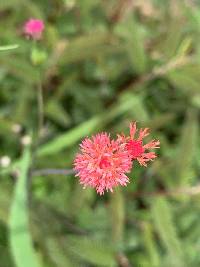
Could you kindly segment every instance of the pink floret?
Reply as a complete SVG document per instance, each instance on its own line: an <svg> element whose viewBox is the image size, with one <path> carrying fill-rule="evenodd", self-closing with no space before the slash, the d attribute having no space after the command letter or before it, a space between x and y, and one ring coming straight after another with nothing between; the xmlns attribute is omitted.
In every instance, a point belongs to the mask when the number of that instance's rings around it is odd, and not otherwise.
<svg viewBox="0 0 200 267"><path fill-rule="evenodd" d="M37 40L41 39L43 31L44 31L45 25L44 27L44 22L42 20L36 19L30 19L25 23L24 28L24 33L28 36L35 40Z"/></svg>
<svg viewBox="0 0 200 267"><path fill-rule="evenodd" d="M125 174L130 172L132 165L131 159L126 148L126 144L121 143L120 140L111 140L109 135L106 133L101 133L96 135L91 138L87 138L83 140L80 146L81 152L77 154L74 162L76 174L80 179L80 183L84 185L84 188L88 186L96 189L97 193L101 195L106 191L110 190L112 192L114 187L119 185L126 186L130 179Z"/></svg>
<svg viewBox="0 0 200 267"><path fill-rule="evenodd" d="M120 135L119 134L118 139L120 139L122 143L126 143L126 147L132 160L136 160L138 161L140 165L142 165L146 167L148 161L152 161L157 157L155 153L156 152L148 152L149 149L156 149L160 147L160 141L158 140L153 140L146 144L143 144L143 139L147 136L149 135L149 130L148 128L142 129L140 129L137 137L135 136L138 130L137 131L136 123L134 122L130 124L130 135L128 136Z"/></svg>

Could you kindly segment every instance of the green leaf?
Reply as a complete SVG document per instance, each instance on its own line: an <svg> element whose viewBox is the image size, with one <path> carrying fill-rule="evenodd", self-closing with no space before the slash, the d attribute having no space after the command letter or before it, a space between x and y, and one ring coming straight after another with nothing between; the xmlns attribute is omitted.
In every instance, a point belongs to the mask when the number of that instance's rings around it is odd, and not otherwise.
<svg viewBox="0 0 200 267"><path fill-rule="evenodd" d="M24 152L21 163L20 167L20 175L18 179L15 187L13 199L10 214L10 221L9 225L10 237L10 243L11 251L16 267L40 267L40 265L35 254L32 242L29 226L28 200L27 191L27 186L28 172L31 161L30 151L28 147Z"/></svg>
<svg viewBox="0 0 200 267"><path fill-rule="evenodd" d="M35 82L38 82L37 68L36 70L28 61L24 59L20 56L19 55L14 57L15 56L11 56L13 57L5 55L0 57L0 63L3 67L8 72L19 79L20 79L23 81L22 86L24 85L24 81L28 84L35 84Z"/></svg>
<svg viewBox="0 0 200 267"><path fill-rule="evenodd" d="M159 197L158 197L153 200L151 207L152 211L152 216L154 223L155 227L155 231L157 232L162 243L165 248L170 259L171 265L171 266L178 267L182 267L187 266L182 248L181 243L178 237L175 225L173 221L172 215L171 208L168 202L165 198Z"/></svg>
<svg viewBox="0 0 200 267"><path fill-rule="evenodd" d="M11 8L14 6L12 5L17 5L19 2L16 0L8 0L6 1L0 1L0 9L2 10L7 8Z"/></svg>
<svg viewBox="0 0 200 267"><path fill-rule="evenodd" d="M191 184L192 182L192 178L194 175L192 171L196 153L196 149L198 146L198 138L199 134L198 127L199 122L198 121L198 116L195 110L191 109L187 113L184 125L183 126L181 134L179 146L176 158L174 162L175 166L175 178L179 186L187 186Z"/></svg>
<svg viewBox="0 0 200 267"><path fill-rule="evenodd" d="M177 88L181 90L191 96L195 93L199 92L199 88L200 76L199 77L200 69L200 64L196 63L191 63L193 64L188 64L178 68L170 70L166 75L166 76L173 85Z"/></svg>
<svg viewBox="0 0 200 267"><path fill-rule="evenodd" d="M112 228L112 234L113 242L117 247L121 247L119 246L122 245L124 232L125 219L125 215L124 198L122 191L121 192L120 188L117 188L113 194L111 194L111 198L110 202L111 208L110 206L111 210L110 216L111 214Z"/></svg>
<svg viewBox="0 0 200 267"><path fill-rule="evenodd" d="M6 51L15 49L19 47L19 45L15 44L14 45L0 46L0 51Z"/></svg>
<svg viewBox="0 0 200 267"><path fill-rule="evenodd" d="M48 238L47 241L47 247L49 256L52 261L55 265L57 267L71 267L78 266L78 264L74 265L76 264L70 260L68 255L67 255L66 251L63 250L62 245L58 238L56 239L52 238Z"/></svg>
<svg viewBox="0 0 200 267"><path fill-rule="evenodd" d="M84 260L96 266L105 266L112 267L116 266L115 255L114 250L109 245L96 240L84 237L78 237L68 236L66 245L71 252L72 252Z"/></svg>
<svg viewBox="0 0 200 267"><path fill-rule="evenodd" d="M189 17L191 26L197 31L195 32L199 33L200 25L200 12L199 8L191 8L191 6L189 5L185 5L185 10L188 17ZM196 37L199 38L198 34L197 35Z"/></svg>
<svg viewBox="0 0 200 267"><path fill-rule="evenodd" d="M129 98L121 99L120 99L118 104L113 106L111 109L106 112L102 113L102 115L96 116L95 116L87 121L68 131L68 132L57 137L53 140L48 143L43 145L38 151L38 156L44 156L59 152L63 149L73 145L79 140L84 137L96 131L101 128L104 125L119 115L124 113L133 107L136 102L138 102L137 97L134 96L129 94Z"/></svg>
<svg viewBox="0 0 200 267"><path fill-rule="evenodd" d="M45 113L49 118L53 120L59 124L63 126L67 126L71 122L71 118L70 117L65 110L58 101L54 99L48 101L48 102L45 108Z"/></svg>
<svg viewBox="0 0 200 267"><path fill-rule="evenodd" d="M109 33L107 32L93 32L92 34L88 34L75 38L68 43L67 42L65 50L63 53L61 58L60 59L60 64L67 64L75 62L78 62L87 59L92 58L97 56L97 52L105 52L107 48L112 48L112 53L114 48L115 49L119 47L117 46L113 47L110 43L109 45L111 39L112 39Z"/></svg>
<svg viewBox="0 0 200 267"><path fill-rule="evenodd" d="M177 58L184 57L188 55L192 47L192 41L193 41L191 37L186 37L181 43L176 54L176 56Z"/></svg>
<svg viewBox="0 0 200 267"><path fill-rule="evenodd" d="M147 65L147 59L144 47L144 41L142 35L142 30L141 25L139 25L135 19L127 20L122 23L117 25L115 29L116 33L124 39L125 39L126 43L126 50L131 61L134 71L140 74L144 72L145 72Z"/></svg>
<svg viewBox="0 0 200 267"><path fill-rule="evenodd" d="M4 182L4 185L1 180L0 198L0 221L2 222L6 225L8 221L9 213L10 202L11 196L10 184L9 183L6 187Z"/></svg>
<svg viewBox="0 0 200 267"><path fill-rule="evenodd" d="M58 152L63 149L73 144L79 140L80 138L85 136L95 130L95 128L98 126L99 120L100 122L99 117L95 117L90 120L83 123L69 131L65 134L59 136L52 141L42 146L38 151L38 156L44 156Z"/></svg>
<svg viewBox="0 0 200 267"><path fill-rule="evenodd" d="M169 59L175 56L181 41L182 36L183 32L183 27L182 22L176 19L172 19L167 27L166 39L164 40L162 40L163 52L164 53L166 58Z"/></svg>
<svg viewBox="0 0 200 267"><path fill-rule="evenodd" d="M2 10L11 9L11 10L13 9L16 13L17 14L16 10L20 12L21 12L22 8L24 8L23 10L25 9L27 16L31 15L31 16L39 18L43 18L42 17L43 12L42 12L40 7L36 3L29 1L29 3L27 6L27 0L20 0L22 1L14 0L7 0L5 1L0 1L0 9Z"/></svg>
<svg viewBox="0 0 200 267"><path fill-rule="evenodd" d="M148 223L144 223L143 226L143 233L144 245L146 249L149 258L150 264L150 266L157 267L161 266L160 265L160 258L156 244L155 239L153 234L153 230L151 225Z"/></svg>

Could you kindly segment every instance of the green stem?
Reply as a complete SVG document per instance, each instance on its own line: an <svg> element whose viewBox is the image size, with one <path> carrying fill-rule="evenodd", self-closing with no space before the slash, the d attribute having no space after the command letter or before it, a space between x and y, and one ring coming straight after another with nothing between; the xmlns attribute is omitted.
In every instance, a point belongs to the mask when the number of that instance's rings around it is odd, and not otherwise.
<svg viewBox="0 0 200 267"><path fill-rule="evenodd" d="M37 91L37 95L38 109L38 140L41 136L44 123L44 109L43 92L42 87L40 79L39 79Z"/></svg>
<svg viewBox="0 0 200 267"><path fill-rule="evenodd" d="M125 221L125 215L124 198L123 193L120 188L116 188L116 190L111 194L111 198L110 202L111 208L112 228L112 239L114 244L120 249L121 246L123 242L124 225Z"/></svg>

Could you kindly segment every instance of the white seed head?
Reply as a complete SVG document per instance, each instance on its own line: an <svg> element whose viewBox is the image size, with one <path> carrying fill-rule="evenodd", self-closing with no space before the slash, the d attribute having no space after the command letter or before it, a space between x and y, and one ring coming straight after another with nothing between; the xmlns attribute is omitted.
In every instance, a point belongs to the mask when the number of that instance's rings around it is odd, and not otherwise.
<svg viewBox="0 0 200 267"><path fill-rule="evenodd" d="M19 124L13 124L12 126L12 130L13 132L18 134L19 133L21 132L22 128L23 127Z"/></svg>
<svg viewBox="0 0 200 267"><path fill-rule="evenodd" d="M32 140L31 136L28 135L24 135L21 139L21 144L25 146L30 145L32 141Z"/></svg>
<svg viewBox="0 0 200 267"><path fill-rule="evenodd" d="M3 155L0 159L0 165L3 167L8 167L10 165L11 161L10 157L6 155L4 157Z"/></svg>
<svg viewBox="0 0 200 267"><path fill-rule="evenodd" d="M66 9L71 9L75 6L76 2L75 0L67 0L66 2L65 0L65 6L68 8Z"/></svg>

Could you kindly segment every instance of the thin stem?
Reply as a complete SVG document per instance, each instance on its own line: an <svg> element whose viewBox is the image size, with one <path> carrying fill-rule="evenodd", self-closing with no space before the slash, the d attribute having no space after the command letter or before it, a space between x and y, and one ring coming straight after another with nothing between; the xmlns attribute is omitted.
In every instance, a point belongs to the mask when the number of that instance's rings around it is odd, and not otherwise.
<svg viewBox="0 0 200 267"><path fill-rule="evenodd" d="M143 197L147 196L148 197L165 196L170 196L185 195L194 196L200 194L200 184L198 184L198 185L190 187L182 188L178 188L173 190L167 191L163 191L147 192L143 192L137 191L139 192L130 193L130 196L135 197Z"/></svg>
<svg viewBox="0 0 200 267"><path fill-rule="evenodd" d="M72 169L54 169L49 168L45 169L38 169L34 170L31 172L31 176L35 176L48 175L70 175L75 174L75 171Z"/></svg>
<svg viewBox="0 0 200 267"><path fill-rule="evenodd" d="M186 57L176 58L171 60L162 66L156 67L148 73L146 73L138 77L139 78L135 80L135 78L131 81L130 81L128 85L124 86L121 87L121 91L128 90L132 90L138 86L139 86L151 81L156 78L161 77L167 74L169 71L177 69L190 63L194 63L195 61L195 59L193 57L189 56L184 56Z"/></svg>
<svg viewBox="0 0 200 267"><path fill-rule="evenodd" d="M40 137L42 132L44 121L44 107L43 94L42 87L40 79L39 79L38 83L37 94L38 110L38 138Z"/></svg>
<svg viewBox="0 0 200 267"><path fill-rule="evenodd" d="M200 194L200 184L198 184L195 186L183 188L178 188L173 190L167 191L161 191L147 192L137 191L129 194L130 197L146 197L167 196L186 195L192 196ZM75 174L75 171L72 169L54 169L48 168L46 169L36 169L30 172L32 177L34 176L49 175L65 175L63 176L71 175Z"/></svg>
<svg viewBox="0 0 200 267"><path fill-rule="evenodd" d="M127 257L123 252L119 252L117 255L117 260L120 266L123 267L131 267L131 265L128 258Z"/></svg>

